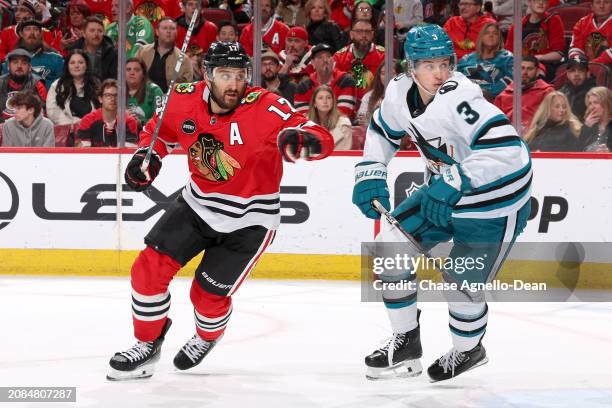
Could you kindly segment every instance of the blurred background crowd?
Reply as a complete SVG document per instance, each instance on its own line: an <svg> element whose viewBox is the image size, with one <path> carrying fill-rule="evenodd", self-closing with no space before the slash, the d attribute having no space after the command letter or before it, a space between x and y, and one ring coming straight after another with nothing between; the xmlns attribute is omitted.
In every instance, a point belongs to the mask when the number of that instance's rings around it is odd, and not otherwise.
<svg viewBox="0 0 612 408"><path fill-rule="evenodd" d="M458 60L456 69L480 86L485 96L513 120L513 78L514 54L521 52L521 134L533 151L608 152L612 149L612 51L610 47L612 0L586 2L551 0L527 0L522 3L522 48L516 51L513 46L514 1L502 0L393 0L393 49L384 49L385 0L260 0L263 50L260 61L261 85L291 101L297 110L332 131L337 150L362 149L370 117L384 96L386 52L393 53L392 75L403 73L403 42L411 26L430 22L441 25L453 40ZM0 111L0 145L5 146L117 146L117 118L119 87L126 87L125 144L129 147L138 143L138 132L162 103L191 20L198 7L199 0L127 0L126 44L119 45L119 0L0 0ZM203 80L202 56L213 41L239 41L251 56L253 52L253 5L250 0L203 0L177 81L188 82ZM118 46L126 49L125 84L118 84ZM415 148L406 139L401 148L408 150Z"/></svg>

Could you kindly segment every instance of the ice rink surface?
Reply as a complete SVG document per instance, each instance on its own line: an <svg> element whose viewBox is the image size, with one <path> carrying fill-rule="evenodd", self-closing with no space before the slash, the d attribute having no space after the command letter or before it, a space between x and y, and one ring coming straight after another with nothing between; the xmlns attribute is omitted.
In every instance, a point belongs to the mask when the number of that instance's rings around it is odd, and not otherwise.
<svg viewBox="0 0 612 408"><path fill-rule="evenodd" d="M153 378L128 382L108 382L105 378L108 361L113 353L133 346L129 278L47 278L2 276L0 283L0 386L77 386L77 403L0 403L0 407L24 406L133 408L137 407L312 408L317 407L354 408L421 407L425 408L466 407L569 407L573 408L612 407L612 303L491 303L488 329L483 342L489 357L489 363L449 381L431 384L425 373L417 378L372 382L365 379L363 357L375 349L389 335L386 315L381 304L360 302L360 288L357 282L291 281L248 280L234 299L234 312L224 338L201 365L189 373L176 372L171 364L174 354L195 331L192 309L188 296L190 280L178 278L171 284L173 325L164 343L162 357ZM451 347L446 305L442 303L422 303L421 332L424 351L424 368Z"/></svg>

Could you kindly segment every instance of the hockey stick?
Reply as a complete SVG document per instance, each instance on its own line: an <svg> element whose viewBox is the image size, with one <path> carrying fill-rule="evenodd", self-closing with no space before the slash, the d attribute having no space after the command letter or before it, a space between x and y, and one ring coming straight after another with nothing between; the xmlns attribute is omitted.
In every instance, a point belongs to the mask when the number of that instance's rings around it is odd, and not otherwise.
<svg viewBox="0 0 612 408"><path fill-rule="evenodd" d="M160 130L174 86L184 59L186 50L190 40L197 18L200 13L201 1L198 1L198 4L193 14L189 24L185 39L184 39L170 83L162 101L161 113L159 114L157 123L153 133L152 138L144 159L140 167L141 172L149 179L149 176L147 170L149 166L152 153L154 146L159 135Z"/></svg>
<svg viewBox="0 0 612 408"><path fill-rule="evenodd" d="M419 253L428 258L432 258L431 254L409 233L403 228L398 220L390 214L382 204L378 200L374 199L371 202L373 208L382 216L407 239L409 244ZM444 281L456 285L458 291L468 298L468 302L481 301L481 299L474 298L469 291L461 290L461 283L459 282L451 275L446 271L434 267L434 271L440 274Z"/></svg>

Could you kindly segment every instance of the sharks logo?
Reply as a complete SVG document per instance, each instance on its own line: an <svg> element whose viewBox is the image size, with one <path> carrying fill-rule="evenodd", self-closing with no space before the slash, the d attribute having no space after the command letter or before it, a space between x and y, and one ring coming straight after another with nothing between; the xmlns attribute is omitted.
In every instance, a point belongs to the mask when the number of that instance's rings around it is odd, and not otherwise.
<svg viewBox="0 0 612 408"><path fill-rule="evenodd" d="M440 174L440 168L450 165L457 163L453 158L454 152L453 146L447 145L446 137L440 136L436 136L429 138L424 137L412 123L408 129L419 150L426 159L427 161L427 167L435 174Z"/></svg>

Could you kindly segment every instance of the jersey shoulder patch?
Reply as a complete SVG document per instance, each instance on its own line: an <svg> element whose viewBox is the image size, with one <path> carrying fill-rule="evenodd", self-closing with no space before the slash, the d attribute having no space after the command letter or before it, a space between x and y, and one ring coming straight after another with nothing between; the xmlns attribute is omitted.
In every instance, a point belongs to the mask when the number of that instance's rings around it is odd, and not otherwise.
<svg viewBox="0 0 612 408"><path fill-rule="evenodd" d="M191 82L189 83L180 83L176 85L175 86L174 91L179 94L190 94L195 92L196 88L196 84L195 82Z"/></svg>
<svg viewBox="0 0 612 408"><path fill-rule="evenodd" d="M384 52L383 53L385 52L385 48L384 47L380 45L376 45L376 50L380 52Z"/></svg>

